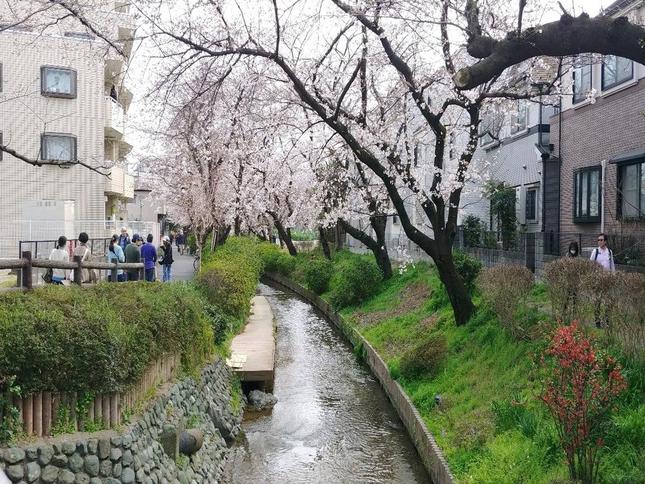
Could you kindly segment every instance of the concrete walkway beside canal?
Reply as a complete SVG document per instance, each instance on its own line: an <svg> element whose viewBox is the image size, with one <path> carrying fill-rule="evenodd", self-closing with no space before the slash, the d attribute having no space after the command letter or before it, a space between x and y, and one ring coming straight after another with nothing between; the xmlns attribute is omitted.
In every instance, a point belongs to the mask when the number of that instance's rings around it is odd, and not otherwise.
<svg viewBox="0 0 645 484"><path fill-rule="evenodd" d="M237 374L242 382L257 382L262 390L271 392L273 388L275 361L275 353L274 314L265 296L255 296L252 300L251 314L245 327L244 332L236 336L231 343L231 358L227 361Z"/></svg>

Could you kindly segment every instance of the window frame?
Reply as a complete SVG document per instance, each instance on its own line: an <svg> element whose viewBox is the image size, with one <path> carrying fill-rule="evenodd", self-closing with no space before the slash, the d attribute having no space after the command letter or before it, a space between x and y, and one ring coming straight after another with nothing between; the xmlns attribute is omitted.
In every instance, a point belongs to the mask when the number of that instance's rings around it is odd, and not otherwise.
<svg viewBox="0 0 645 484"><path fill-rule="evenodd" d="M528 103L524 100L517 100L516 105L516 110L511 116L510 131L511 135L515 135L526 131L528 127L529 108ZM519 129L517 126L520 122L516 123L515 121L520 119L520 113L522 109L524 111L523 120L523 124Z"/></svg>
<svg viewBox="0 0 645 484"><path fill-rule="evenodd" d="M77 70L67 67L49 65L41 66L41 96L72 99L77 98ZM46 88L46 75L48 69L55 69L65 71L69 71L71 74L70 84L72 93L61 93L48 91Z"/></svg>
<svg viewBox="0 0 645 484"><path fill-rule="evenodd" d="M623 58L619 56L612 55L610 56L604 56L601 65L601 87L602 91L607 91L613 88L630 81L634 79L634 62L630 59ZM621 80L617 80L611 84L605 86L605 66L606 64L605 59L608 57L613 57L617 65L618 58L626 59L630 62L631 70L629 77Z"/></svg>
<svg viewBox="0 0 645 484"><path fill-rule="evenodd" d="M588 62L574 68L573 73L573 83L572 90L573 88L572 104L578 104L586 100L588 92L584 92L581 97L577 97L582 94L575 92L576 80L576 76L577 72L587 68L589 69L589 92L593 87L593 64Z"/></svg>
<svg viewBox="0 0 645 484"><path fill-rule="evenodd" d="M77 139L74 135L67 133L59 133L47 132L41 134L41 138L40 159L43 161L53 161L73 163L78 161L77 148ZM46 149L46 137L70 138L72 141L72 159L68 160L53 159L47 156Z"/></svg>
<svg viewBox="0 0 645 484"><path fill-rule="evenodd" d="M600 165L593 165L575 170L573 174L573 222L576 223L595 223L600 222L603 208L602 203L602 193L601 189L602 185L602 170ZM591 173L596 172L598 173L598 184L597 188L598 200L598 215L578 215L582 207L582 193L578 194L578 175L583 176L587 173L586 202L588 212L589 210L592 192L591 190Z"/></svg>
<svg viewBox="0 0 645 484"><path fill-rule="evenodd" d="M536 223L538 220L538 188L536 187L534 188L527 188L526 192L525 209L525 219L527 223ZM528 209L529 207L529 193L533 193L534 195L533 212L533 216L530 216Z"/></svg>
<svg viewBox="0 0 645 484"><path fill-rule="evenodd" d="M4 63L0 62L0 93L4 91L3 88L3 82L4 80L3 76L4 72L3 71L3 64Z"/></svg>
<svg viewBox="0 0 645 484"><path fill-rule="evenodd" d="M641 181L645 167L645 158L641 158L630 162L622 163L617 166L617 182L618 186L617 197L617 207L618 219L622 221L632 221L645 220L645 210L642 210L643 200L645 197L645 191L642 186ZM624 175L623 170L635 164L638 168L638 188L639 192L638 209L639 214L636 216L625 217L623 211L623 187Z"/></svg>
<svg viewBox="0 0 645 484"><path fill-rule="evenodd" d="M3 137L3 133L4 132L0 131L0 144L4 144ZM3 155L4 153L1 149L0 151L0 161L3 161Z"/></svg>

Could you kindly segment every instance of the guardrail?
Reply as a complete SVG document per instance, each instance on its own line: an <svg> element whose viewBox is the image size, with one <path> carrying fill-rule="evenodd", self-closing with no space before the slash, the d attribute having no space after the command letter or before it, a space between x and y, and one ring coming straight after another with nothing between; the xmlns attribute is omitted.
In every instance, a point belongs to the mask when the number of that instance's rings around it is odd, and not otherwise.
<svg viewBox="0 0 645 484"><path fill-rule="evenodd" d="M82 269L94 269L111 270L111 282L117 282L117 273L119 269L130 271L135 270L139 271L139 279L144 280L144 263L115 263L92 261L82 261L80 256L74 256L72 261L68 262L62 261L51 261L47 259L32 259L32 255L30 251L23 251L21 259L0 259L0 269L20 269L18 289L27 290L33 289L33 268L58 269L65 269L72 270L74 274L73 282L79 285L82 285Z"/></svg>

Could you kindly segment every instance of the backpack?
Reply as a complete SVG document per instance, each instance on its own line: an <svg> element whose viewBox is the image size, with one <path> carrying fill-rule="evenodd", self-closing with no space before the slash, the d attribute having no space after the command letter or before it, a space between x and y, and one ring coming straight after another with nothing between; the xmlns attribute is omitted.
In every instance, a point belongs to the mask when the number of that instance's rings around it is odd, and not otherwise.
<svg viewBox="0 0 645 484"><path fill-rule="evenodd" d="M163 245L159 247L158 251L158 255L157 259L160 265L163 265L164 260L165 256L165 250L163 246Z"/></svg>
<svg viewBox="0 0 645 484"><path fill-rule="evenodd" d="M594 261L597 261L598 253L599 255L599 251L596 247L596 249L594 249ZM613 261L613 255L611 249L608 248L610 262Z"/></svg>

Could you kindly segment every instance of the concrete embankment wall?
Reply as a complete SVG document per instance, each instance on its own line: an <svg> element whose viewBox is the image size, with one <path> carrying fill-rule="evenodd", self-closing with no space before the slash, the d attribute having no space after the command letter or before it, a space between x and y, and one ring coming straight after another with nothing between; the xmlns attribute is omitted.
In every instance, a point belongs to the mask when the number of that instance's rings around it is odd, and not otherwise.
<svg viewBox="0 0 645 484"><path fill-rule="evenodd" d="M311 291L278 274L271 273L263 276L262 281L270 285L285 288L295 293L310 303L324 314L326 318L334 323L342 332L355 348L360 348L367 364L384 389L394 407L405 426L417 450L424 465L435 484L448 484L454 481L444 457L418 411L399 383L390 376L388 367L376 351L364 337L341 317L328 303Z"/></svg>
<svg viewBox="0 0 645 484"><path fill-rule="evenodd" d="M163 395L154 400L135 422L126 426L122 432L106 431L90 434L76 434L68 438L60 437L0 450L0 467L13 482L41 483L85 483L89 484L112 483L217 482L222 472L228 447L225 439L231 439L239 432L243 409L234 410L231 405L231 372L223 361L218 360L203 368L200 383L189 377L176 383ZM201 429L204 434L203 447L189 458L179 458L171 448L174 436L187 426Z"/></svg>

